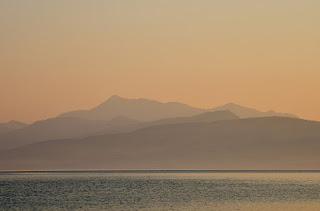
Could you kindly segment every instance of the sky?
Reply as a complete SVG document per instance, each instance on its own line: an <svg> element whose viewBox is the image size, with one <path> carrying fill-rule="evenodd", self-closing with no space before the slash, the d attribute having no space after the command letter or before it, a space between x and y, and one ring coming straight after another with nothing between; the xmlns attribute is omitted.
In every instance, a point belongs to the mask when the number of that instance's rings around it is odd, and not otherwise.
<svg viewBox="0 0 320 211"><path fill-rule="evenodd" d="M93 108L114 94L129 98L147 98L164 102L173 101L182 102L195 107L210 108L231 102L264 111L272 109L281 112L293 113L304 119L320 120L320 0L240 0L198 0L163 0L159 1L141 0L91 0L54 0L1 0L0 5L0 122L17 120L29 123L38 120L53 117L67 111Z"/></svg>

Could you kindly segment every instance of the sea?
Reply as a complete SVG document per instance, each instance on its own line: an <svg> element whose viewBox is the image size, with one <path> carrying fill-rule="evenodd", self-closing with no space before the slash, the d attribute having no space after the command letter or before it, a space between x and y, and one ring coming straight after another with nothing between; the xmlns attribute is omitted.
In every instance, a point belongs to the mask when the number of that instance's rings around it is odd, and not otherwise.
<svg viewBox="0 0 320 211"><path fill-rule="evenodd" d="M320 171L261 171L193 170L109 170L106 171L0 171L0 210L281 210L320 210Z"/></svg>

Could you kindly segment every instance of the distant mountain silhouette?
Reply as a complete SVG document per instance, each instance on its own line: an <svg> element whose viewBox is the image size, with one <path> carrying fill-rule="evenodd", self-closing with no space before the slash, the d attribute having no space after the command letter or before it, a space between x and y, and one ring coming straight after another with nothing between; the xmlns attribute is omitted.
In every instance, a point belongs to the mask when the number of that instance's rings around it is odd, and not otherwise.
<svg viewBox="0 0 320 211"><path fill-rule="evenodd" d="M5 151L0 154L0 166L1 170L26 169L30 170L39 169L319 169L320 163L320 122L316 122L284 117L263 117L256 118L229 120L211 122L170 124L148 127L129 133L118 134L90 137L78 140L56 140L37 143Z"/></svg>
<svg viewBox="0 0 320 211"><path fill-rule="evenodd" d="M262 112L255 109L249 108L244 107L233 103L229 103L209 110L211 111L228 110L235 114L241 118L248 118L259 117L278 116L285 117L298 118L297 116L292 114L286 113L282 113L276 112L272 110L266 112Z"/></svg>
<svg viewBox="0 0 320 211"><path fill-rule="evenodd" d="M105 120L110 120L118 116L124 116L141 121L152 121L161 119L166 118L191 116L205 112L205 110L191 107L187 105L180 103L173 102L163 103L157 101L145 99L128 99L120 97L121 96L114 95L105 102L94 108L90 110L84 110L74 111L66 113L60 115L60 117L78 117L86 119Z"/></svg>
<svg viewBox="0 0 320 211"><path fill-rule="evenodd" d="M136 121L121 117L115 118L110 121L94 120L90 120L72 117L59 117L57 118L53 118L36 122L21 129L15 130L11 132L4 134L0 134L0 149L5 149L12 148L24 145L33 143L52 139L73 138L78 138L85 137L107 128L115 127L121 125L127 125L139 123ZM116 130L112 132L117 132Z"/></svg>
<svg viewBox="0 0 320 211"><path fill-rule="evenodd" d="M85 119L98 120L110 120L118 116L123 116L145 122L153 121L162 119L167 118L184 117L188 117L207 112L224 110L228 110L236 115L241 118L246 118L270 116L281 116L286 117L299 118L292 114L282 113L278 113L274 111L263 112L231 103L211 109L204 109L196 108L189 106L185 104L174 102L162 103L157 101L145 99L144 98L138 99L128 99L120 97L121 96L114 95L105 102L94 108L90 110L81 110L68 112L60 115L59 117L77 117Z"/></svg>
<svg viewBox="0 0 320 211"><path fill-rule="evenodd" d="M27 124L22 122L16 121L13 120L13 121L8 122L4 123L0 123L0 134L3 133L5 133L19 129L20 129L27 126Z"/></svg>

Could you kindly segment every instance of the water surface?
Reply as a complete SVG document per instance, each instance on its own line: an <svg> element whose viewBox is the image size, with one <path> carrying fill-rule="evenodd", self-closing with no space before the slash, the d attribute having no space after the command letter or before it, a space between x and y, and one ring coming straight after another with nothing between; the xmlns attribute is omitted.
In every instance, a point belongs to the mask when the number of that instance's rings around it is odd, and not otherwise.
<svg viewBox="0 0 320 211"><path fill-rule="evenodd" d="M0 172L0 210L320 210L320 171L71 171L52 172L48 171L36 172Z"/></svg>

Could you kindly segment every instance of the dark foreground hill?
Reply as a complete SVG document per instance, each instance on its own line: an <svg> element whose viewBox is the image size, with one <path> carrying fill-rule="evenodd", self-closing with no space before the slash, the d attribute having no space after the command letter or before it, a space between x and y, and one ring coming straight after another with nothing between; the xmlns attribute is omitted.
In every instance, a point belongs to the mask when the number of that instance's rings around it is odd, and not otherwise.
<svg viewBox="0 0 320 211"><path fill-rule="evenodd" d="M217 111L215 112L209 112L190 117L169 118L156 121L143 123L123 116L119 116L109 121L97 120L91 120L73 117L59 117L36 122L19 130L17 130L4 134L0 134L0 150L9 149L25 145L48 140L58 139L81 138L94 135L101 135L117 133L130 132L141 128L163 124L169 124L193 122L210 122L220 120L238 119L238 117L229 111Z"/></svg>
<svg viewBox="0 0 320 211"><path fill-rule="evenodd" d="M117 118L110 121L94 120L90 120L72 117L60 117L39 121L19 129L0 135L0 150L13 148L29 144L43 141L48 140L56 139L75 138L82 138L90 135L107 128L109 133L113 132L117 132L116 128L120 126L120 125L124 127L131 124L135 124L137 123L133 120L126 119L124 120Z"/></svg>
<svg viewBox="0 0 320 211"><path fill-rule="evenodd" d="M129 133L90 137L79 140L57 140L38 143L2 152L0 156L0 169L7 170L74 169L319 169L320 163L320 123L298 119L279 117L264 117L260 118L230 120L207 123L189 123L162 125L149 127Z"/></svg>

